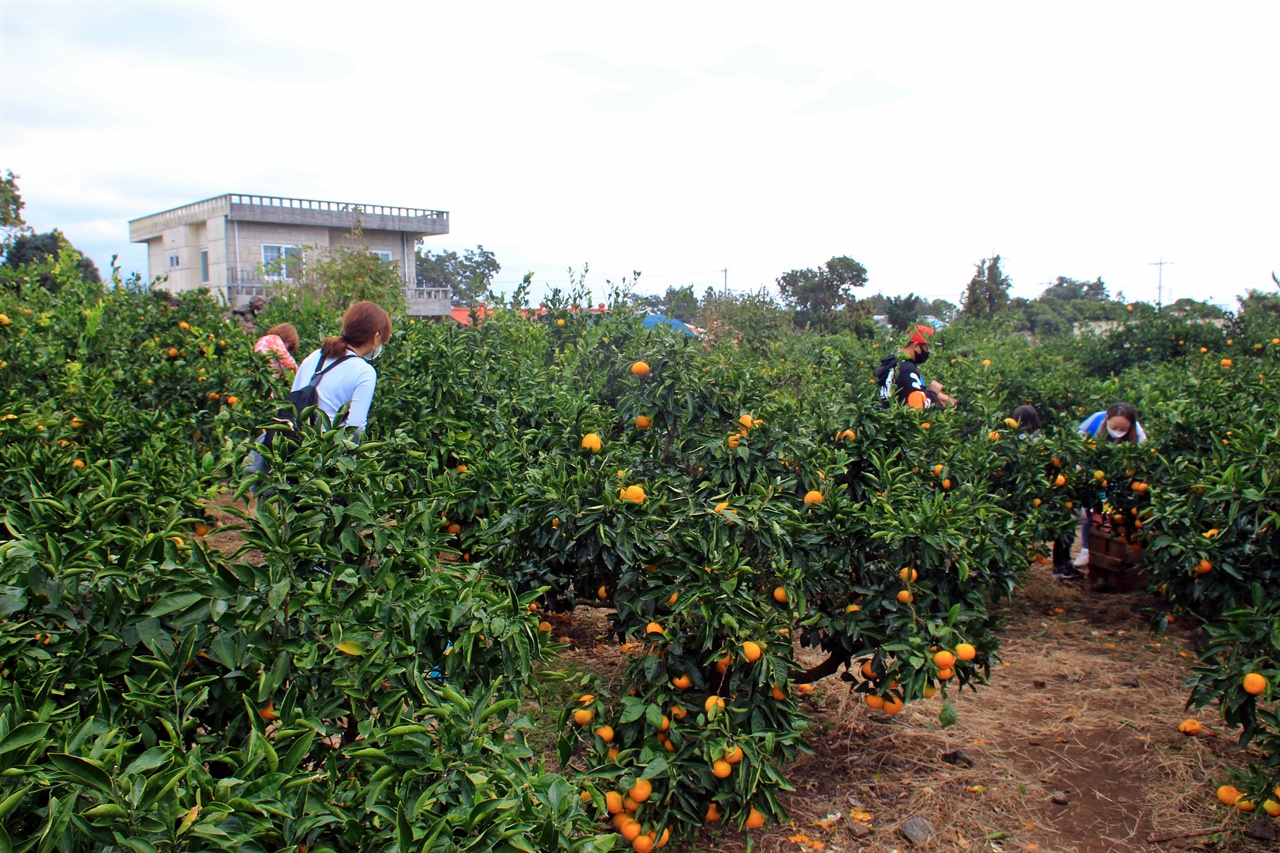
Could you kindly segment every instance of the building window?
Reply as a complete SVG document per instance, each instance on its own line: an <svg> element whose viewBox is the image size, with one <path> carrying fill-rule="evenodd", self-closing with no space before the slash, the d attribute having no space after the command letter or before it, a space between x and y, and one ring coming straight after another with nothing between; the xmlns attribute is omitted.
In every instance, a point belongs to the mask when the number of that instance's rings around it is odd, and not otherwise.
<svg viewBox="0 0 1280 853"><path fill-rule="evenodd" d="M389 263L393 261L393 253L389 251L372 251L371 253L380 258L384 262Z"/></svg>
<svg viewBox="0 0 1280 853"><path fill-rule="evenodd" d="M200 254L201 274L201 279L202 283L208 283L210 280L209 265L209 256L207 250L202 250Z"/></svg>
<svg viewBox="0 0 1280 853"><path fill-rule="evenodd" d="M169 266L171 269L179 267L181 265L180 256L175 254L169 256Z"/></svg>
<svg viewBox="0 0 1280 853"><path fill-rule="evenodd" d="M301 248L295 245L277 244L262 244L262 265L265 276L270 280L290 280L294 277L292 267L303 258Z"/></svg>

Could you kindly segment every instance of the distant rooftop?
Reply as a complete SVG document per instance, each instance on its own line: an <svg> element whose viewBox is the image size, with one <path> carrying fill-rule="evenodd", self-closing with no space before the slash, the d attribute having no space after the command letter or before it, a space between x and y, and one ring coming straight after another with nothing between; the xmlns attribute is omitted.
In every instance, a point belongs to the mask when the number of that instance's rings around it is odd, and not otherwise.
<svg viewBox="0 0 1280 853"><path fill-rule="evenodd" d="M201 222L221 216L230 220L316 226L350 229L359 224L363 229L406 232L418 235L448 234L448 212L415 208L240 194L225 194L130 221L130 241L145 242L160 235L168 228Z"/></svg>

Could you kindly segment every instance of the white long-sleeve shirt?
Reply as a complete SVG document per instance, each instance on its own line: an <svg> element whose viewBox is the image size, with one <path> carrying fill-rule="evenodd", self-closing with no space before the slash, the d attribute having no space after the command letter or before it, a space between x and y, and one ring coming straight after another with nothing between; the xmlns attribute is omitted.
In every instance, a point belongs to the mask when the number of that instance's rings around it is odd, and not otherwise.
<svg viewBox="0 0 1280 853"><path fill-rule="evenodd" d="M332 359L325 359L325 371L317 388L320 409L332 419L343 405L350 404L345 424L363 430L367 423L368 413L375 391L377 376L376 370L361 357L348 350L354 356L329 369ZM305 387L311 382L320 358L321 350L316 350L306 357L298 368L292 388L295 391Z"/></svg>

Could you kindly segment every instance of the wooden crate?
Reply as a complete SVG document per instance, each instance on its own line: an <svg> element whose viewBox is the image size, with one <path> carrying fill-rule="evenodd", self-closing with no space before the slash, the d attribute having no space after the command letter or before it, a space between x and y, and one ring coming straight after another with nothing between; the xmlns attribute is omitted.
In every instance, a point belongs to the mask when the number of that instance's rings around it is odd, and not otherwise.
<svg viewBox="0 0 1280 853"><path fill-rule="evenodd" d="M1149 575L1142 569L1143 551L1141 547L1121 540L1106 526L1096 525L1091 529L1089 547L1088 585L1093 592L1111 591L1128 592L1144 589L1149 584Z"/></svg>

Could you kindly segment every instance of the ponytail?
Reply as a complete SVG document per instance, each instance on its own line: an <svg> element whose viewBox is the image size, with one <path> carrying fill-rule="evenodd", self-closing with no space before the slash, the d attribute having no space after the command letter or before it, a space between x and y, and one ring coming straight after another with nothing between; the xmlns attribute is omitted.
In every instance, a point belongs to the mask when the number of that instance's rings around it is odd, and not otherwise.
<svg viewBox="0 0 1280 853"><path fill-rule="evenodd" d="M344 337L340 336L326 337L321 344L321 353L323 358L328 359L333 359L341 357L347 353L348 349L348 344Z"/></svg>

